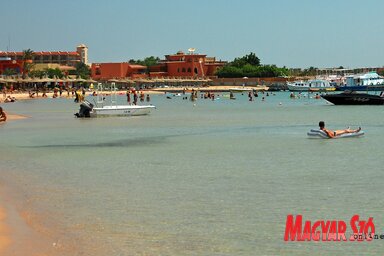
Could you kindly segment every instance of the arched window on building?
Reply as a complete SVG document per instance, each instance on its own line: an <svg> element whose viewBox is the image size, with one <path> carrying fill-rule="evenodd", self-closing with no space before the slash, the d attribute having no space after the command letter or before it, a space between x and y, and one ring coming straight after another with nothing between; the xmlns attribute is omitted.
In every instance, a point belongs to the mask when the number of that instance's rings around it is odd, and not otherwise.
<svg viewBox="0 0 384 256"><path fill-rule="evenodd" d="M188 68L187 72L190 73L191 73L191 68Z"/></svg>
<svg viewBox="0 0 384 256"><path fill-rule="evenodd" d="M180 68L179 69L178 67L177 72L180 73Z"/></svg>
<svg viewBox="0 0 384 256"><path fill-rule="evenodd" d="M184 68L182 68L182 72L185 73L186 71L186 69Z"/></svg>
<svg viewBox="0 0 384 256"><path fill-rule="evenodd" d="M196 74L198 74L198 69L196 67L194 70L195 75Z"/></svg>

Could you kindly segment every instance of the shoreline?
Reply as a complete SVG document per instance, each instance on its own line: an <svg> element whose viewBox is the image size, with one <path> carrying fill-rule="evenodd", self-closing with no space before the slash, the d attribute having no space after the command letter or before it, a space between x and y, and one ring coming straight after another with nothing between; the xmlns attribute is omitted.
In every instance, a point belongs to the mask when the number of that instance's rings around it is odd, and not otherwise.
<svg viewBox="0 0 384 256"><path fill-rule="evenodd" d="M176 93L180 93L184 90L189 94L192 90L200 92L228 92L232 90L237 91L241 91L260 90L258 91L268 90L268 87L262 86L255 87L247 86L246 87L240 86L220 86L198 87L191 87L185 86L187 87L177 87L159 88L149 89L137 90L137 92L144 92L144 94L155 94ZM53 98L54 92L46 92L47 97L42 97L43 93L40 91L38 96L30 97L29 92L14 92L12 93L6 93L7 96L13 97L17 100L28 100L49 98ZM62 95L56 98L63 98L74 99L76 95L69 94L65 91ZM126 95L126 90L119 90L115 92L118 95ZM5 104L4 100L7 98L3 94L0 98L0 102ZM85 96L91 96L94 91L87 91ZM103 95L108 95L112 92L108 91L103 91Z"/></svg>

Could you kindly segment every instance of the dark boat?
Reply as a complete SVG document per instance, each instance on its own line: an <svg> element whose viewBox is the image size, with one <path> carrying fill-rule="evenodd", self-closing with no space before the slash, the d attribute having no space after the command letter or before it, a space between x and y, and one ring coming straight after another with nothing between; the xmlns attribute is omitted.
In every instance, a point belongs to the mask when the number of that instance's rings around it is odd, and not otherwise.
<svg viewBox="0 0 384 256"><path fill-rule="evenodd" d="M378 95L374 95L366 93L346 92L342 92L344 93L336 94L326 94L321 96L321 97L330 102L336 105L383 105L384 103L384 97Z"/></svg>

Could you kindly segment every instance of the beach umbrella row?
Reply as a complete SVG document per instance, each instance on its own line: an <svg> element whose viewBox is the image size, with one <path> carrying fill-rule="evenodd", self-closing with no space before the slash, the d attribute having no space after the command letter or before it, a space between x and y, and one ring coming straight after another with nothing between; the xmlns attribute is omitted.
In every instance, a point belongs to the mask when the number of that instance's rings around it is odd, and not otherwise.
<svg viewBox="0 0 384 256"><path fill-rule="evenodd" d="M88 79L88 80L80 78L55 78L57 77L51 78L47 77L39 78L33 77L35 78L28 77L24 78L18 77L0 77L0 83L32 83L61 82L84 82L89 83L98 82L92 79Z"/></svg>
<svg viewBox="0 0 384 256"><path fill-rule="evenodd" d="M36 83L59 82L77 82L90 83L94 83L99 82L93 79L71 78L61 78L53 77L55 78L44 77L40 78L32 77L28 77L24 78L20 77L0 77L0 83ZM199 78L201 79L183 78L151 78L149 79L145 78L135 79L136 80L128 79L110 79L106 82L125 83L129 84L140 83L202 83L211 81L211 79L205 79Z"/></svg>
<svg viewBox="0 0 384 256"><path fill-rule="evenodd" d="M203 78L194 79L192 78L171 78L166 77L162 78L142 78L134 79L134 80L126 78L127 79L118 79L114 78L112 79L106 80L106 82L123 83L132 83L130 84L137 83L174 83L193 82L199 83L204 82L208 82L212 81L211 79Z"/></svg>

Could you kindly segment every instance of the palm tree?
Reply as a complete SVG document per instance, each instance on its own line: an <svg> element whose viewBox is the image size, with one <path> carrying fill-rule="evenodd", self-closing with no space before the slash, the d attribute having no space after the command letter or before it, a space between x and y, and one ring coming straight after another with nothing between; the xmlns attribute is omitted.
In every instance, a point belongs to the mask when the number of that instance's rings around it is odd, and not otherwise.
<svg viewBox="0 0 384 256"><path fill-rule="evenodd" d="M30 49L26 49L28 50L23 50L23 73L22 75L24 79L28 73L29 73L33 66L33 63L32 63L34 55L34 51Z"/></svg>
<svg viewBox="0 0 384 256"><path fill-rule="evenodd" d="M32 60L34 56L34 51L30 49L26 49L28 50L23 50L23 60Z"/></svg>

